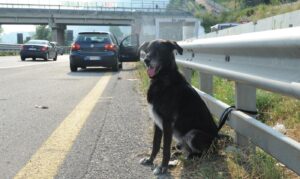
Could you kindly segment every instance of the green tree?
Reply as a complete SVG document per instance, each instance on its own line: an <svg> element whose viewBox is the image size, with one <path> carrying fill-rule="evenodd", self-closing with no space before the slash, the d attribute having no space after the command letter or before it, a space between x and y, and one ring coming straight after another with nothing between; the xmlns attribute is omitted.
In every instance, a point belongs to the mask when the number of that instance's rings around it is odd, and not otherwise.
<svg viewBox="0 0 300 179"><path fill-rule="evenodd" d="M189 3L195 4L195 0L170 0L168 6L167 4L167 9L171 10L173 9L188 10L188 7L187 7Z"/></svg>
<svg viewBox="0 0 300 179"><path fill-rule="evenodd" d="M205 33L209 33L211 30L211 26L218 24L221 20L220 19L218 16L211 13L206 13L202 15L197 18L202 18L202 22L201 24L204 28L205 29Z"/></svg>
<svg viewBox="0 0 300 179"><path fill-rule="evenodd" d="M48 40L51 40L51 32L49 28L45 25L40 25L36 26L36 32L34 36L33 35L34 39Z"/></svg>
<svg viewBox="0 0 300 179"><path fill-rule="evenodd" d="M110 32L114 34L117 38L119 40L121 40L122 39L124 34L122 32L119 26L110 26L109 29Z"/></svg>

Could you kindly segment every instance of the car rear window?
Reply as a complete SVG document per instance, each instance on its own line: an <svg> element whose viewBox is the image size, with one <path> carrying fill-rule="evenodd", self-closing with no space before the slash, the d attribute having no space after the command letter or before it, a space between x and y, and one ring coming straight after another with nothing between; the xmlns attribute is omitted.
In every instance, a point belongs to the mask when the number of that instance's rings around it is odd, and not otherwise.
<svg viewBox="0 0 300 179"><path fill-rule="evenodd" d="M49 43L47 41L35 40L31 40L26 43L27 44L44 44L42 45L47 44Z"/></svg>
<svg viewBox="0 0 300 179"><path fill-rule="evenodd" d="M81 42L85 43L83 42L90 43L111 43L111 41L109 37L109 34L92 33L88 33L86 34L79 34L76 40L76 42Z"/></svg>

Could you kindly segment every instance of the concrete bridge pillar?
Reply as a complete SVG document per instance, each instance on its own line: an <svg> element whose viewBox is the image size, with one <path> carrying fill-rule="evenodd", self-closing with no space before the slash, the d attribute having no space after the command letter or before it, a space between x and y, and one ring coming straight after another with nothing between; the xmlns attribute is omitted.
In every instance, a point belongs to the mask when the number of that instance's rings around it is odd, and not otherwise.
<svg viewBox="0 0 300 179"><path fill-rule="evenodd" d="M156 21L156 38L159 39L166 39L178 41L182 40L182 28L184 20L182 19L164 18L157 18Z"/></svg>
<svg viewBox="0 0 300 179"><path fill-rule="evenodd" d="M59 24L54 23L50 24L50 25L52 32L52 41L54 41L58 43L58 45L64 45L65 41L64 33L66 29L66 25L62 24Z"/></svg>
<svg viewBox="0 0 300 179"><path fill-rule="evenodd" d="M136 18L131 24L131 34L141 34L142 24L142 20L140 18Z"/></svg>
<svg viewBox="0 0 300 179"><path fill-rule="evenodd" d="M195 22L184 22L182 28L183 28L182 31L182 38L183 40L191 38L197 37L198 28L197 27L197 23Z"/></svg>
<svg viewBox="0 0 300 179"><path fill-rule="evenodd" d="M139 17L139 25L140 43L147 41L148 41L152 40L156 38L156 32L155 17L143 16L141 17Z"/></svg>
<svg viewBox="0 0 300 179"><path fill-rule="evenodd" d="M138 21L134 23L130 26L132 27L131 32L133 34L140 34L141 30L141 23L139 23Z"/></svg>
<svg viewBox="0 0 300 179"><path fill-rule="evenodd" d="M160 38L174 40L178 41L186 39L198 37L200 28L200 22L198 19L192 18L157 18L155 19L156 31L156 38Z"/></svg>

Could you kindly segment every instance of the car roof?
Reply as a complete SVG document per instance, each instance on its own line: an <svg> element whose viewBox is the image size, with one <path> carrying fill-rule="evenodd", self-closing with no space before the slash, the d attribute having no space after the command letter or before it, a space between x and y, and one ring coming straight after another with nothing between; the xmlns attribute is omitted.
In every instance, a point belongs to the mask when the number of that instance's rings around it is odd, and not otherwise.
<svg viewBox="0 0 300 179"><path fill-rule="evenodd" d="M98 31L100 32L96 31L98 32L80 32L77 34L112 34L110 32Z"/></svg>
<svg viewBox="0 0 300 179"><path fill-rule="evenodd" d="M43 43L47 43L50 41L46 40L33 39L29 40L27 43L26 41L27 45L29 43L36 42Z"/></svg>
<svg viewBox="0 0 300 179"><path fill-rule="evenodd" d="M29 41L39 41L43 42L41 41L48 42L48 40L44 40L36 39L32 39Z"/></svg>

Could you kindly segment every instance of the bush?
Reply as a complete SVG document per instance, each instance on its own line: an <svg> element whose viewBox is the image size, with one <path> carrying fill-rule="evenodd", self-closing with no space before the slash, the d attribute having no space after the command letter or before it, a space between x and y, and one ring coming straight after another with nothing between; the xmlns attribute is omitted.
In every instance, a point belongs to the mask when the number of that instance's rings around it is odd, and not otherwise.
<svg viewBox="0 0 300 179"><path fill-rule="evenodd" d="M1 53L0 51L0 56L14 56L19 54L19 52L9 51L2 51Z"/></svg>

